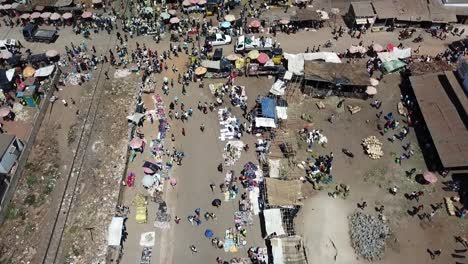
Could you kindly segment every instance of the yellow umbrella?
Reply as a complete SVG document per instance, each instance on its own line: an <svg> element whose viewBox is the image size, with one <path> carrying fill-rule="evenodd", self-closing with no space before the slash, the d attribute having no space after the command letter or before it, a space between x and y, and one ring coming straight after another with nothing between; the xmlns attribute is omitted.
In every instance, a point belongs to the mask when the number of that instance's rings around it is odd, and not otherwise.
<svg viewBox="0 0 468 264"><path fill-rule="evenodd" d="M235 61L235 65L236 69L240 69L244 67L245 65L245 60L244 58L240 58Z"/></svg>
<svg viewBox="0 0 468 264"><path fill-rule="evenodd" d="M226 59L231 60L229 61L234 61L240 58L241 57L237 54L231 54L227 56Z"/></svg>
<svg viewBox="0 0 468 264"><path fill-rule="evenodd" d="M202 75L206 73L207 72L207 68L203 67L199 67L195 69L195 74L198 75Z"/></svg>
<svg viewBox="0 0 468 264"><path fill-rule="evenodd" d="M224 17L225 21L232 22L236 20L234 15L227 15Z"/></svg>
<svg viewBox="0 0 468 264"><path fill-rule="evenodd" d="M23 71L23 76L27 78L28 77L30 77L34 76L35 72L35 69L30 66L27 66Z"/></svg>
<svg viewBox="0 0 468 264"><path fill-rule="evenodd" d="M259 55L260 54L258 50L253 50L248 53L248 57L252 59L257 59Z"/></svg>

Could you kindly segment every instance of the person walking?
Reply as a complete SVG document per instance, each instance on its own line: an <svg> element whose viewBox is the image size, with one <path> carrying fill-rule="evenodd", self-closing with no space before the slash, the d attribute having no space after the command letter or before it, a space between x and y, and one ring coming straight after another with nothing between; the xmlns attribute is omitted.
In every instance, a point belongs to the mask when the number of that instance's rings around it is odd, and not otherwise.
<svg viewBox="0 0 468 264"><path fill-rule="evenodd" d="M210 185L209 185L212 191L212 193L214 193L214 189L216 185L214 183L210 183Z"/></svg>
<svg viewBox="0 0 468 264"><path fill-rule="evenodd" d="M185 128L182 128L182 135L185 136Z"/></svg>
<svg viewBox="0 0 468 264"><path fill-rule="evenodd" d="M177 216L176 215L174 220L176 224L179 224L181 219L182 218L180 218Z"/></svg>

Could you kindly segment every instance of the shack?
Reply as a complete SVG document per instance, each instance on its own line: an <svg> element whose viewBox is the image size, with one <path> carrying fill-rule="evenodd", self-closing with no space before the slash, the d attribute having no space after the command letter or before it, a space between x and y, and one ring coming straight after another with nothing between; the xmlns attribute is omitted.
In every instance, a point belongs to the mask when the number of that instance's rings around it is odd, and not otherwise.
<svg viewBox="0 0 468 264"><path fill-rule="evenodd" d="M270 239L272 249L273 263L294 264L300 264L307 263L306 258L304 251L304 245L301 237L296 235L294 236L284 237L278 238L274 238Z"/></svg>
<svg viewBox="0 0 468 264"><path fill-rule="evenodd" d="M302 184L300 180L282 180L269 178L265 178L266 200L266 204L270 207L282 207L299 206L304 205L302 201L303 197L301 187Z"/></svg>
<svg viewBox="0 0 468 264"><path fill-rule="evenodd" d="M363 98L365 97L365 89L370 85L369 76L364 65L356 64L332 63L308 61L304 61L304 78L302 86L302 92L309 95L318 97L335 95L340 96Z"/></svg>
<svg viewBox="0 0 468 264"><path fill-rule="evenodd" d="M304 8L306 9L298 9L295 14L295 15L291 16L291 23L296 26L300 28L318 28L321 24L322 18L320 14L315 10L308 8Z"/></svg>
<svg viewBox="0 0 468 264"><path fill-rule="evenodd" d="M367 28L374 24L376 15L375 16L374 10L371 4L371 2L351 2L348 12L346 15L346 19L350 27L360 27L364 24Z"/></svg>
<svg viewBox="0 0 468 264"><path fill-rule="evenodd" d="M416 132L419 140L423 145L426 163L428 164L429 169L440 170L449 170L453 173L468 175L468 133L468 99L455 73L447 71L443 72L410 77L410 81L419 109L419 113L416 113L420 120L425 121L420 126L416 126Z"/></svg>
<svg viewBox="0 0 468 264"><path fill-rule="evenodd" d="M375 32L385 30L390 27L394 27L394 21L398 14L397 12L397 8L395 6L393 1L377 0L372 2L372 5L376 14L376 18L371 30Z"/></svg>

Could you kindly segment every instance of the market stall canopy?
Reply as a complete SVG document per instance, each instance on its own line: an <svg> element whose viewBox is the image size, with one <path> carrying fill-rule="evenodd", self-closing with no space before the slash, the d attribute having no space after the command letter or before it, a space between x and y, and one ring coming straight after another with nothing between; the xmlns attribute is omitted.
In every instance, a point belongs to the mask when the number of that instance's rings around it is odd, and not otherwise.
<svg viewBox="0 0 468 264"><path fill-rule="evenodd" d="M303 250L297 250L297 248L302 249L304 245L301 237L296 235L297 236L291 236L278 238L274 238L270 239L271 246L272 250L272 255L275 263L281 263L296 264L307 263L305 254Z"/></svg>
<svg viewBox="0 0 468 264"><path fill-rule="evenodd" d="M217 61L203 60L201 63L202 67L209 69L215 69L220 70L221 68L221 61Z"/></svg>
<svg viewBox="0 0 468 264"><path fill-rule="evenodd" d="M370 95L374 95L377 94L377 89L375 87L371 86L367 86L366 90L366 94Z"/></svg>
<svg viewBox="0 0 468 264"><path fill-rule="evenodd" d="M176 24L180 22L180 19L177 17L173 17L170 19L170 23L172 24Z"/></svg>
<svg viewBox="0 0 468 264"><path fill-rule="evenodd" d="M199 0L198 5L205 5L207 2L207 0Z"/></svg>
<svg viewBox="0 0 468 264"><path fill-rule="evenodd" d="M55 65L51 65L44 67L40 68L35 71L34 77L46 77L50 75L54 72L55 68Z"/></svg>
<svg viewBox="0 0 468 264"><path fill-rule="evenodd" d="M278 119L287 120L288 115L287 114L287 107L283 106L277 106L276 109L276 111Z"/></svg>
<svg viewBox="0 0 468 264"><path fill-rule="evenodd" d="M275 120L271 118L255 117L255 127L261 127L272 128L276 128Z"/></svg>
<svg viewBox="0 0 468 264"><path fill-rule="evenodd" d="M190 3L194 5L195 5L200 1L198 0L189 0Z"/></svg>
<svg viewBox="0 0 468 264"><path fill-rule="evenodd" d="M36 71L35 69L30 66L27 66L23 71L23 76L27 78L27 77L31 77L34 76L34 75Z"/></svg>
<svg viewBox="0 0 468 264"><path fill-rule="evenodd" d="M171 17L171 15L169 13L165 12L164 12L160 14L161 18L164 20L170 19Z"/></svg>
<svg viewBox="0 0 468 264"><path fill-rule="evenodd" d="M58 13L52 13L50 17L50 20L59 20L61 17L62 16Z"/></svg>
<svg viewBox="0 0 468 264"><path fill-rule="evenodd" d="M366 47L353 45L349 48L349 52L352 54L358 53L362 53L362 54L367 52L367 49L365 48Z"/></svg>
<svg viewBox="0 0 468 264"><path fill-rule="evenodd" d="M34 9L34 10L39 11L43 11L45 8L45 6L41 5L36 5Z"/></svg>
<svg viewBox="0 0 468 264"><path fill-rule="evenodd" d="M134 113L133 115L127 116L127 120L128 120L136 124L138 124L145 115L146 114L138 113Z"/></svg>
<svg viewBox="0 0 468 264"><path fill-rule="evenodd" d="M6 71L6 76L8 80L8 81L12 81L12 80L16 73L16 69L14 68L10 69Z"/></svg>
<svg viewBox="0 0 468 264"><path fill-rule="evenodd" d="M377 54L379 59L383 62L382 63L388 62L393 60L402 59L408 58L411 57L411 48L399 49L400 48L395 48L390 52L381 52Z"/></svg>
<svg viewBox="0 0 468 264"><path fill-rule="evenodd" d="M143 177L141 182L142 184L142 186L146 187L144 188L149 188L153 186L155 184L156 180L154 176L150 175L148 175L148 174Z"/></svg>
<svg viewBox="0 0 468 264"><path fill-rule="evenodd" d="M372 45L373 50L376 52L382 52L384 49L382 45L375 43Z"/></svg>
<svg viewBox="0 0 468 264"><path fill-rule="evenodd" d="M102 3L102 0L92 0L93 5L94 4L98 4Z"/></svg>
<svg viewBox="0 0 468 264"><path fill-rule="evenodd" d="M41 13L39 12L35 12L31 14L30 18L32 19L36 19L41 17Z"/></svg>
<svg viewBox="0 0 468 264"><path fill-rule="evenodd" d="M281 236L286 234L286 233L283 227L283 221L281 211L281 209L277 208L273 209L267 209L263 210L264 219L265 221L265 225L266 235L268 236L276 232L276 236Z"/></svg>
<svg viewBox="0 0 468 264"><path fill-rule="evenodd" d="M31 15L29 13L25 13L21 15L20 18L23 19L29 19Z"/></svg>
<svg viewBox="0 0 468 264"><path fill-rule="evenodd" d="M5 117L9 115L11 111L11 108L7 106L0 108L0 117Z"/></svg>
<svg viewBox="0 0 468 264"><path fill-rule="evenodd" d="M291 17L291 20L294 21L300 22L311 21L318 21L322 20L321 15L315 10L310 9L306 8L307 9L298 9L296 10L296 14Z"/></svg>
<svg viewBox="0 0 468 264"><path fill-rule="evenodd" d="M210 238L214 236L212 235L214 235L212 230L208 229L205 231L205 237Z"/></svg>
<svg viewBox="0 0 468 264"><path fill-rule="evenodd" d="M383 63L381 66L384 73L391 73L396 72L403 69L406 65L405 63L397 59L398 60L394 60Z"/></svg>
<svg viewBox="0 0 468 264"><path fill-rule="evenodd" d="M429 183L436 183L438 179L437 180L437 176L434 173L429 171L425 171L423 174L423 178Z"/></svg>
<svg viewBox="0 0 468 264"><path fill-rule="evenodd" d="M195 74L198 75L202 75L206 73L207 72L207 68L203 67L199 67L195 69Z"/></svg>
<svg viewBox="0 0 468 264"><path fill-rule="evenodd" d="M262 64L264 64L270 59L268 55L265 53L260 53L257 58L257 61Z"/></svg>
<svg viewBox="0 0 468 264"><path fill-rule="evenodd" d="M169 14L173 16L177 14L177 10L172 9L168 11Z"/></svg>
<svg viewBox="0 0 468 264"><path fill-rule="evenodd" d="M305 61L324 61L328 63L341 63L341 61L337 54L332 52L318 52L314 53L304 53L294 54L284 53L284 57L288 62L288 71L297 75L302 75L304 71L304 65Z"/></svg>
<svg viewBox="0 0 468 264"><path fill-rule="evenodd" d="M301 188L302 184L300 180L281 180L269 178L265 178L267 194L267 200L269 206L282 206L299 205L303 205L302 199L303 199Z"/></svg>
<svg viewBox="0 0 468 264"><path fill-rule="evenodd" d="M124 221L124 217L113 217L111 222L109 226L108 227L108 246L120 246L122 237L123 225Z"/></svg>
<svg viewBox="0 0 468 264"><path fill-rule="evenodd" d="M129 146L133 149L137 149L142 147L144 143L143 139L142 139L138 137L134 137L129 143Z"/></svg>
<svg viewBox="0 0 468 264"><path fill-rule="evenodd" d="M281 24L286 25L290 23L291 22L287 19L282 19L278 22Z"/></svg>
<svg viewBox="0 0 468 264"><path fill-rule="evenodd" d="M377 86L379 83L379 81L378 80L374 78L370 78L369 80L371 85L373 86Z"/></svg>
<svg viewBox="0 0 468 264"><path fill-rule="evenodd" d="M53 13L49 12L45 12L41 14L41 18L46 19L48 19L51 15Z"/></svg>
<svg viewBox="0 0 468 264"><path fill-rule="evenodd" d="M83 13L81 17L86 19L87 18L93 17L91 16L93 15L92 12L88 11L87 11Z"/></svg>
<svg viewBox="0 0 468 264"><path fill-rule="evenodd" d="M281 96L285 94L286 85L285 84L283 80L278 79L272 86L269 92L275 95Z"/></svg>
<svg viewBox="0 0 468 264"><path fill-rule="evenodd" d="M0 56L1 58L6 60L12 57L13 55L12 53L7 50L3 51L0 53Z"/></svg>
<svg viewBox="0 0 468 264"><path fill-rule="evenodd" d="M233 54L235 53L231 54L227 56L226 55L226 59L231 60L229 61L234 61L240 58L242 58L237 54Z"/></svg>
<svg viewBox="0 0 468 264"><path fill-rule="evenodd" d="M225 21L232 22L236 20L235 16L230 14L231 15L227 15L224 17Z"/></svg>
<svg viewBox="0 0 468 264"><path fill-rule="evenodd" d="M264 96L261 100L261 106L262 116L264 117L276 119L275 107L276 109L276 101L273 99L265 97Z"/></svg>
<svg viewBox="0 0 468 264"><path fill-rule="evenodd" d="M73 16L73 14L71 13L64 13L62 17L65 19L71 19Z"/></svg>
<svg viewBox="0 0 468 264"><path fill-rule="evenodd" d="M231 23L228 21L223 21L225 22L221 22L220 26L222 27L220 28L230 28L231 27Z"/></svg>
<svg viewBox="0 0 468 264"><path fill-rule="evenodd" d="M55 57L59 54L58 51L54 50L49 50L45 53L47 57Z"/></svg>
<svg viewBox="0 0 468 264"><path fill-rule="evenodd" d="M253 50L248 53L248 57L251 59L257 59L260 54L258 50Z"/></svg>

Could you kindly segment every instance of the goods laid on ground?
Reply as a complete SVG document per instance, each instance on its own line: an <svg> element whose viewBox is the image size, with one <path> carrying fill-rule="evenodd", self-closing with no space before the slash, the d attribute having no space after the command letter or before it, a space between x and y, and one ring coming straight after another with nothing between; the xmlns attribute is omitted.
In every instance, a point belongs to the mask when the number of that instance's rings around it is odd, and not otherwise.
<svg viewBox="0 0 468 264"><path fill-rule="evenodd" d="M402 102L398 102L397 106L398 112L401 115L406 117L407 115L407 111Z"/></svg>
<svg viewBox="0 0 468 264"><path fill-rule="evenodd" d="M355 114L361 111L361 107L359 106L354 106L348 105L347 107L351 114Z"/></svg>
<svg viewBox="0 0 468 264"><path fill-rule="evenodd" d="M374 136L370 136L368 137L363 139L362 145L364 146L366 154L372 159L380 159L383 155L382 146L383 144Z"/></svg>
<svg viewBox="0 0 468 264"><path fill-rule="evenodd" d="M357 212L349 217L349 221L350 233L352 245L358 255L370 261L380 260L384 255L386 239L389 233L389 228L382 219L376 216L374 216L360 212Z"/></svg>
<svg viewBox="0 0 468 264"><path fill-rule="evenodd" d="M318 108L319 110L320 108L320 110L325 108L325 104L322 102L320 101L316 103L316 104Z"/></svg>
<svg viewBox="0 0 468 264"><path fill-rule="evenodd" d="M444 199L447 211L450 216L455 216L455 208L452 201L450 197L444 197Z"/></svg>

